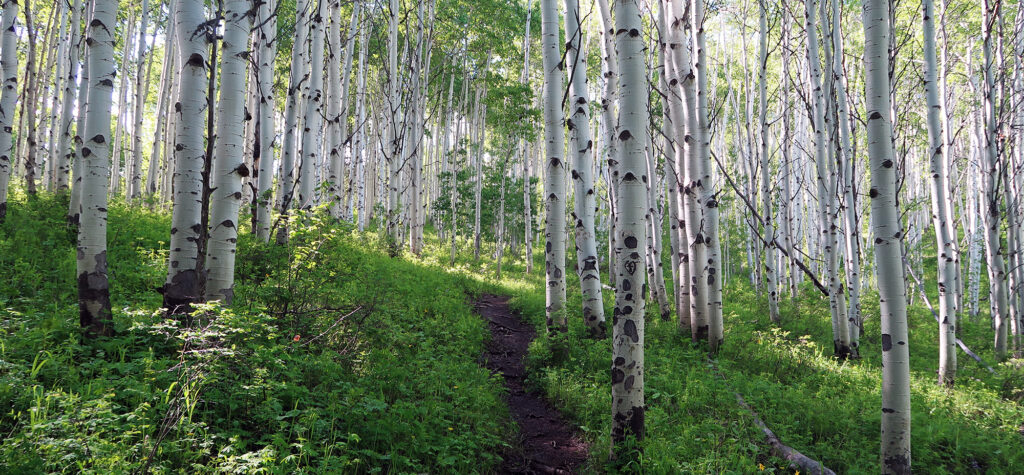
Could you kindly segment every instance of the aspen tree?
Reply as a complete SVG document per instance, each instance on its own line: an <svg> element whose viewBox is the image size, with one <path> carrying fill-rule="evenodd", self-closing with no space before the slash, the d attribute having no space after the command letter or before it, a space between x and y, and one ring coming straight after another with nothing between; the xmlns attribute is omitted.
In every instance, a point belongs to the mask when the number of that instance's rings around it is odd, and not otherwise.
<svg viewBox="0 0 1024 475"><path fill-rule="evenodd" d="M309 89L305 99L302 129L301 158L299 166L299 184L295 204L298 209L309 209L315 205L316 171L319 158L323 135L323 109L324 33L322 0L312 0L311 9L308 18L308 27L310 40Z"/></svg>
<svg viewBox="0 0 1024 475"><path fill-rule="evenodd" d="M355 39L352 33L357 26L361 7L359 2L355 1L345 43L342 64L343 70L339 81L338 70L333 61L329 61L329 84L336 96L328 104L328 112L330 144L329 148L331 172L329 179L332 202L332 214L340 220L345 214L344 198L345 182L345 143L348 137L349 93L349 82L355 44ZM340 1L332 3L331 12L332 21L330 38L332 57L341 46Z"/></svg>
<svg viewBox="0 0 1024 475"><path fill-rule="evenodd" d="M522 154L524 217L524 237L526 269L527 274L532 273L533 265L533 257L532 236L534 229L533 223L531 198L532 192L530 167L532 159L529 152L531 145L521 140ZM532 7L533 0L527 0L527 14L523 45L523 68L521 80L524 86L529 86L530 72L530 59Z"/></svg>
<svg viewBox="0 0 1024 475"><path fill-rule="evenodd" d="M80 324L89 333L95 335L113 335L108 271L107 246L107 179L109 155L111 97L117 73L114 60L114 38L113 34L118 4L117 0L92 0L93 10L88 32L90 82L89 96L84 135L86 139L82 149L82 187L80 219L77 248L77 275Z"/></svg>
<svg viewBox="0 0 1024 475"><path fill-rule="evenodd" d="M14 150L12 134L17 97L18 66L16 22L19 5L17 0L6 0L3 4L2 20L0 20L0 40L2 48L0 52L0 74L2 74L2 92L0 92L0 222L3 222L6 216L8 204L7 196L12 173Z"/></svg>
<svg viewBox="0 0 1024 475"><path fill-rule="evenodd" d="M545 218L546 319L549 331L556 333L566 333L567 327L565 306L566 290L565 261L566 211L566 174L564 140L564 119L561 105L562 89L564 84L559 43L559 18L556 0L541 0L542 28L542 51L544 78L544 93L545 169L544 184Z"/></svg>
<svg viewBox="0 0 1024 475"><path fill-rule="evenodd" d="M141 167L142 163L142 135L141 131L144 119L143 114L145 109L146 91L143 71L146 54L146 31L149 18L149 0L142 0L142 16L139 27L137 43L135 88L134 97L134 115L130 164L126 171L126 191L125 195L126 201L131 202L140 198L142 193Z"/></svg>
<svg viewBox="0 0 1024 475"><path fill-rule="evenodd" d="M880 304L882 356L881 472L888 474L909 474L911 470L910 373L906 302L902 244L902 228L900 222L892 137L889 70L890 6L888 0L865 0L863 18L865 43L864 50L865 85L867 116L868 151L871 169L871 208Z"/></svg>
<svg viewBox="0 0 1024 475"><path fill-rule="evenodd" d="M769 316L772 321L777 323L781 321L779 314L778 301L778 280L775 266L778 260L774 242L776 236L772 203L770 175L769 134L767 115L768 104L766 83L768 56L768 45L767 0L759 0L759 54L758 87L759 107L758 111L759 129L759 153L761 161L760 171L761 179L762 216L764 224L764 238L767 242L763 262L764 269L763 276L769 299Z"/></svg>
<svg viewBox="0 0 1024 475"><path fill-rule="evenodd" d="M298 118L300 103L300 94L304 83L308 80L306 70L307 64L304 60L303 51L309 26L307 11L309 2L318 0L296 0L296 17L295 21L296 35L292 48L290 72L284 121L284 135L281 148L280 173L278 181L277 196L276 200L282 214L281 221L276 240L280 244L286 243L288 239L287 222L288 212L293 204L295 181L294 166L296 150L296 136L298 132ZM274 68L272 63L269 68Z"/></svg>
<svg viewBox="0 0 1024 475"><path fill-rule="evenodd" d="M204 24L203 0L177 0L176 22L180 73L178 101L175 106L177 117L175 135L172 222L167 280L163 289L165 308L176 314L187 312L190 304L199 300L201 296L199 269L200 261L200 241L204 234L202 227L201 210L203 195L202 169L207 158L204 142L208 83L207 70L209 50Z"/></svg>
<svg viewBox="0 0 1024 475"><path fill-rule="evenodd" d="M646 241L647 183L644 134L648 119L648 86L646 82L643 29L637 0L615 0L615 51L622 68L618 86L620 102L616 134L619 141L618 174L612 178L618 190L619 206L616 246L616 299L613 324L611 379L612 387L612 422L611 437L614 450L631 438L644 439L644 363L645 260L641 246Z"/></svg>
<svg viewBox="0 0 1024 475"><path fill-rule="evenodd" d="M157 109L159 116L155 128L155 132L147 175L146 194L149 198L155 200L157 193L157 173L162 158L167 163L168 154L160 154L166 141L165 135L170 136L170 121L171 114L167 113L170 103L174 102L171 98L174 94L174 87L175 64L177 57L175 49L176 42L174 26L176 2L170 2L164 35L164 42L163 63L161 75L161 83Z"/></svg>
<svg viewBox="0 0 1024 475"><path fill-rule="evenodd" d="M1001 2L990 0L984 0L983 5L984 16L982 22L984 64L983 68L984 162L984 190L985 200L982 207L985 220L986 259L990 285L990 305L994 326L994 347L997 358L1001 359L1005 357L1007 350L1007 336L1009 311L1008 304L1009 293L1006 268L1000 234L1002 229L1000 207L1003 195L999 190L1003 158L998 136L997 110L998 106L996 76L993 53L997 24Z"/></svg>
<svg viewBox="0 0 1024 475"><path fill-rule="evenodd" d="M238 218L242 195L242 180L250 173L244 161L244 125L246 80L248 76L249 34L252 26L253 0L231 0L224 3L224 30L217 118L217 138L212 170L213 178L213 189L211 197L210 220L211 226L205 266L209 271L205 287L206 300L219 300L228 306L233 300L234 271L238 232Z"/></svg>
<svg viewBox="0 0 1024 475"><path fill-rule="evenodd" d="M947 215L946 176L947 171L943 129L945 125L940 116L941 110L937 79L937 63L935 39L934 8L932 0L922 0L922 23L924 39L924 84L926 92L932 200L932 218L936 236L938 254L937 258L939 305L939 383L953 386L957 369L956 356L956 320L954 260L950 254L955 251L946 221L951 218Z"/></svg>
<svg viewBox="0 0 1024 475"><path fill-rule="evenodd" d="M257 39L259 46L258 58L257 87L260 96L257 108L259 131L260 158L257 179L256 208L256 231L257 239L262 242L269 242L270 237L272 208L271 203L274 173L275 113L274 78L274 66L277 53L277 16L274 10L275 0L260 1L258 9L258 26Z"/></svg>
<svg viewBox="0 0 1024 475"><path fill-rule="evenodd" d="M74 0L71 10L70 44L68 50L68 72L64 84L63 102L61 108L60 129L57 148L58 163L56 173L56 189L59 194L66 194L68 190L69 173L73 154L72 147L72 124L75 118L74 108L76 99L79 70L79 58L81 31L80 27L81 23L82 0ZM85 109L80 108L79 114L83 113Z"/></svg>
<svg viewBox="0 0 1024 475"><path fill-rule="evenodd" d="M815 0L805 0L807 43L807 58L813 98L812 103L812 118L815 149L814 153L817 176L817 188L819 204L819 221L821 228L821 236L825 243L823 251L828 282L830 307L832 318L833 338L836 357L844 358L850 355L850 341L849 326L846 315L846 305L842 290L842 285L839 279L835 232L836 226L832 218L835 209L834 178L829 166L827 147L825 111L825 95L822 88L821 64L818 52Z"/></svg>
<svg viewBox="0 0 1024 475"><path fill-rule="evenodd" d="M591 138L589 109L590 103L587 89L585 40L583 36L582 19L578 0L565 0L566 49L567 73L569 77L571 114L567 121L569 136L568 144L572 167L571 172L575 193L575 200L573 213L578 271L582 294L584 322L594 336L604 335L604 324L605 320L597 253L597 244L594 226L594 216L596 209L593 170L593 142Z"/></svg>

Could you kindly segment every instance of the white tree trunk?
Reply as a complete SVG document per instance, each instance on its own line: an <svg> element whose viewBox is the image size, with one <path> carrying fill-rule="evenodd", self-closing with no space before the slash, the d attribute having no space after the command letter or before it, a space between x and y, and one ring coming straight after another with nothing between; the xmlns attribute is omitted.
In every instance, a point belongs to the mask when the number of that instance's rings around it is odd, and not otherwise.
<svg viewBox="0 0 1024 475"><path fill-rule="evenodd" d="M618 90L620 102L616 135L619 143L618 174L612 178L618 190L619 205L616 246L616 271L615 275L616 303L613 329L611 379L612 388L612 424L611 437L613 448L631 437L641 440L644 436L644 417L645 413L644 384L645 259L642 246L646 240L647 184L645 149L645 138L648 121L648 87L645 67L643 29L639 6L637 0L615 0L616 54L622 67Z"/></svg>
<svg viewBox="0 0 1024 475"><path fill-rule="evenodd" d="M871 169L871 208L880 304L882 359L881 472L888 474L909 474L911 470L910 370L905 285L902 244L902 228L900 223L890 114L889 45L889 0L865 0L863 15L865 46L864 63L866 78L866 94L868 149Z"/></svg>
<svg viewBox="0 0 1024 475"><path fill-rule="evenodd" d="M767 118L767 111L768 105L766 84L768 52L767 0L759 0L759 67L758 71L759 123L759 140L761 165L760 169L761 183L762 214L764 225L764 238L767 243L763 258L764 284L768 292L769 308L769 316L772 321L777 323L781 321L779 314L778 301L778 280L775 266L778 260L774 242L776 237L775 224L775 214L772 207L773 200L771 194L769 142L769 132Z"/></svg>
<svg viewBox="0 0 1024 475"><path fill-rule="evenodd" d="M205 289L206 300L219 300L229 306L233 300L234 270L238 232L238 218L242 195L242 179L250 174L243 157L245 147L244 126L246 81L248 77L249 39L254 5L252 0L230 0L224 4L224 30L217 118L217 138L212 170L212 187L210 213L210 234L207 249L206 266L208 273Z"/></svg>
<svg viewBox="0 0 1024 475"><path fill-rule="evenodd" d="M142 16L138 33L136 63L134 114L130 165L127 171L125 200L131 202L140 198L142 194L141 170L142 162L142 130L147 90L145 81L142 73L146 56L146 30L149 18L149 0L142 0Z"/></svg>
<svg viewBox="0 0 1024 475"><path fill-rule="evenodd" d="M66 194L68 190L69 173L72 160L72 124L75 120L76 112L74 108L78 90L79 60L81 31L80 27L81 23L82 0L74 0L71 11L70 44L68 50L68 72L64 85L63 101L61 109L60 130L56 152L57 156L56 177L56 190L61 194ZM77 114L84 114L84 108L81 109Z"/></svg>
<svg viewBox="0 0 1024 475"><path fill-rule="evenodd" d="M592 334L600 336L604 334L604 314L594 221L596 210L593 169L593 145L590 128L590 103L587 88L587 72L581 14L578 0L565 0L566 48L567 73L570 79L570 116L567 122L569 137L568 145L572 166L571 172L575 191L574 218L578 273L582 292L583 320Z"/></svg>
<svg viewBox="0 0 1024 475"><path fill-rule="evenodd" d="M180 67L179 101L176 105L177 117L175 136L172 227L171 231L168 275L164 290L164 306L173 313L187 312L191 303L198 301L201 296L200 278L198 274L200 242L203 236L201 214L203 187L202 172L206 155L205 136L208 80L207 73L209 50L206 33L196 34L205 22L203 0L177 0L176 24Z"/></svg>
<svg viewBox="0 0 1024 475"><path fill-rule="evenodd" d="M309 83L309 91L305 98L301 153L301 160L299 166L299 185L295 204L298 209L309 209L315 205L315 190L317 186L316 173L323 136L323 110L324 32L322 0L313 0L308 17L310 44Z"/></svg>
<svg viewBox="0 0 1024 475"><path fill-rule="evenodd" d="M565 261L566 211L566 174L564 136L564 120L561 102L564 81L561 63L559 15L556 0L541 0L542 28L542 49L544 80L544 108L545 164L546 168L544 184L545 218L546 317L549 331L556 333L565 333L567 329L565 304L566 290Z"/></svg>
<svg viewBox="0 0 1024 475"><path fill-rule="evenodd" d="M270 239L272 207L271 203L275 161L274 156L274 146L276 134L275 122L274 67L277 51L277 20L274 8L276 1L270 0L259 4L258 23L259 63L257 75L258 91L260 97L258 105L260 158L257 180L256 213L256 234L259 241L267 243Z"/></svg>
<svg viewBox="0 0 1024 475"><path fill-rule="evenodd" d="M114 56L114 29L118 4L117 0L93 0L93 12L88 31L90 82L88 108L86 112L85 135L87 139L82 149L83 165L81 209L77 249L77 279L81 326L94 335L112 335L107 252L107 176L110 151L109 147L111 99L116 75Z"/></svg>
<svg viewBox="0 0 1024 475"><path fill-rule="evenodd" d="M6 0L3 4L3 10L0 36L2 43L2 49L0 59L0 74L2 74L2 92L0 92L0 223L5 220L8 204L7 196L12 174L14 151L12 134L17 98L18 69L17 38L16 28L18 8L17 0Z"/></svg>
<svg viewBox="0 0 1024 475"><path fill-rule="evenodd" d="M922 20L924 39L924 83L926 91L932 199L932 211L933 225L935 229L938 254L939 332L939 368L938 375L939 383L953 386L957 369L956 354L956 338L955 271L954 260L951 255L955 250L948 226L946 186L946 152L944 146L944 123L940 116L941 110L937 79L937 65L934 19L934 8L932 0L922 0Z"/></svg>
<svg viewBox="0 0 1024 475"><path fill-rule="evenodd" d="M296 150L296 136L298 132L299 97L301 89L307 80L306 75L307 65L302 52L308 30L307 11L308 7L307 0L296 0L296 17L295 22L296 36L291 53L291 64L284 123L284 136L281 148L280 172L278 181L277 202L282 214L281 224L278 229L277 242L284 244L288 239L287 222L288 210L292 207L295 194L295 181L294 166Z"/></svg>

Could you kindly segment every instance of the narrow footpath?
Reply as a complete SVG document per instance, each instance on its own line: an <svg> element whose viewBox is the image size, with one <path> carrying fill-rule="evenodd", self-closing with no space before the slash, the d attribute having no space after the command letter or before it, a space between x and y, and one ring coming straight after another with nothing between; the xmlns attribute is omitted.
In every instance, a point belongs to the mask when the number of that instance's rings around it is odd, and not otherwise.
<svg viewBox="0 0 1024 475"><path fill-rule="evenodd" d="M518 439L510 442L511 447L504 456L504 461L498 469L499 474L572 474L577 472L588 457L588 447L559 413L541 394L527 391L525 387L525 370L524 359L527 353L529 344L535 336L533 328L510 310L507 296L483 295L476 305L477 312L488 321L492 337L483 355L486 367L492 371L503 375L508 392L507 400L512 417L519 429Z"/></svg>

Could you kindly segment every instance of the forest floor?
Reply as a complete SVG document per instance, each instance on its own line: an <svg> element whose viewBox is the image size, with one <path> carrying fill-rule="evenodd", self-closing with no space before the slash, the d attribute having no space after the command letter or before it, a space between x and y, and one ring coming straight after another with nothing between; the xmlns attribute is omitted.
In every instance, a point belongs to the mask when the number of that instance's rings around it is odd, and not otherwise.
<svg viewBox="0 0 1024 475"><path fill-rule="evenodd" d="M544 395L528 389L526 382L526 371L524 360L527 355L529 345L536 335L532 326L525 322L508 307L509 297L485 294L480 297L475 306L478 313L487 321L491 334L484 356L488 370L503 376L508 393L506 397L511 415L518 428L518 434L505 455L504 460L497 471L502 474L536 473L541 474L574 474L588 458L588 446L575 432L556 409L545 399Z"/></svg>
<svg viewBox="0 0 1024 475"><path fill-rule="evenodd" d="M294 217L289 245L262 244L251 237L245 216L239 239L234 306L198 307L204 327L188 328L163 316L157 291L165 278L170 213L110 203L108 256L116 337L85 339L78 328L75 277L75 232L65 224L66 202L44 195L31 201L15 193L6 222L0 225L0 409L0 473L226 473L489 473L521 469L545 448L529 449L531 425L508 401L520 393L541 395L564 419L557 445L587 449L590 457L574 466L578 473L792 473L787 462L773 455L751 413L735 403L738 392L783 442L841 474L878 473L881 354L877 294L863 294L864 331L860 359L841 361L833 357L827 299L808 285L780 303L782 324L769 322L765 297L749 286L740 240L722 242L737 259L725 260L725 345L710 364L705 349L690 342L689 334L648 304L645 335L646 436L638 466L610 467L604 455L610 453L610 341L589 338L579 313L569 312L569 355L554 359L546 331L542 245L535 248L533 273L527 273L523 247L509 250L499 273L488 241L475 260L472 240L459 235L455 264L450 266L450 243L428 230L424 253L391 255L384 236L337 223L320 212ZM961 353L956 388L936 386L938 325L919 297L909 310L914 468L919 473L1024 473L1024 358L995 362L986 315L962 322L959 337L994 369L994 374ZM514 384L482 365L506 344ZM568 309L582 308L577 275L567 272ZM924 249L922 276L935 276L935 249ZM474 308L474 302L488 303L479 310L510 331L492 327ZM936 283L926 278L927 294L935 301ZM603 294L608 316L615 296Z"/></svg>

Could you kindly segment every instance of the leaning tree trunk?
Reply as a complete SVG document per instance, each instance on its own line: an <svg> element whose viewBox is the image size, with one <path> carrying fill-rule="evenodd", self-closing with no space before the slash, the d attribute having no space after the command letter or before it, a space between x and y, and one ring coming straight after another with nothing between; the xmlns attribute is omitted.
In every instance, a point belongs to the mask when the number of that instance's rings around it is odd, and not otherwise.
<svg viewBox="0 0 1024 475"><path fill-rule="evenodd" d="M561 104L563 77L559 44L559 18L556 0L541 0L542 26L542 48L544 83L545 161L546 166L544 187L546 221L545 226L546 307L547 327L552 333L563 333L567 331L565 304L566 292L565 262L566 210L565 155L564 142L564 119Z"/></svg>
<svg viewBox="0 0 1024 475"><path fill-rule="evenodd" d="M252 24L252 16L255 12L252 0L230 0L224 4L224 30L217 118L217 139L212 171L213 188L211 195L210 220L211 225L206 262L208 273L205 289L206 300L219 300L226 305L230 305L233 299L234 271L238 232L238 217L241 204L243 178L250 174L244 162L244 150L245 146L244 127L246 80L248 76L249 34Z"/></svg>
<svg viewBox="0 0 1024 475"><path fill-rule="evenodd" d="M572 176L575 192L574 217L578 272L582 293L584 322L591 333L596 336L603 336L605 319L598 260L594 220L596 209L593 169L593 143L590 130L589 97L587 90L587 72L581 14L578 0L565 0L565 14L567 58L570 83L571 116L567 122L569 133L569 151L572 161Z"/></svg>
<svg viewBox="0 0 1024 475"><path fill-rule="evenodd" d="M113 333L109 287L106 235L107 221L107 177L110 152L109 148L111 99L113 88L113 80L116 76L114 57L114 29L118 4L117 0L94 0L92 18L89 24L88 36L90 81L88 109L86 113L85 134L87 138L82 150L82 191L77 253L77 275L80 318L80 324L88 332L95 335L109 335Z"/></svg>
<svg viewBox="0 0 1024 475"><path fill-rule="evenodd" d="M613 450L621 449L628 438L643 439L645 430L644 373L644 358L645 260L643 246L646 241L647 184L649 180L646 173L645 138L648 121L648 85L646 81L644 51L646 46L642 35L643 27L637 0L615 0L616 53L622 68L619 85L620 106L616 134L620 150L617 175L612 178L618 190L619 205L616 246L616 304L613 328L611 380L612 386L612 423L611 435Z"/></svg>
<svg viewBox="0 0 1024 475"><path fill-rule="evenodd" d="M0 74L2 74L2 92L0 92L0 223L5 220L8 204L7 197L12 171L14 152L12 133L17 99L17 72L18 64L16 24L18 8L17 0L6 0L3 5L3 9L0 36L2 43L2 50L0 58Z"/></svg>
<svg viewBox="0 0 1024 475"><path fill-rule="evenodd" d="M880 304L882 356L881 472L888 474L909 474L911 470L910 370L905 285L902 242L902 229L899 218L898 195L892 138L889 67L890 12L888 0L865 0L863 15L865 44L864 63L866 79L866 94L868 149L871 171L871 211Z"/></svg>
<svg viewBox="0 0 1024 475"><path fill-rule="evenodd" d="M165 308L175 314L188 313L191 304L199 300L202 294L199 275L200 255L200 241L204 236L201 213L203 197L203 171L206 158L205 135L208 79L207 72L209 50L205 33L195 34L204 30L204 0L177 0L176 22L179 57L179 101L175 107L177 112L175 136L172 221L168 275L163 291Z"/></svg>
<svg viewBox="0 0 1024 475"><path fill-rule="evenodd" d="M937 80L937 66L934 19L934 9L932 0L922 0L923 17L924 51L924 83L926 91L932 197L933 224L935 229L938 253L939 331L939 364L938 383L953 386L957 369L956 354L956 312L955 271L954 260L951 255L955 250L952 237L949 232L947 211L946 180L946 152L944 148L944 124L940 117L941 109Z"/></svg>

